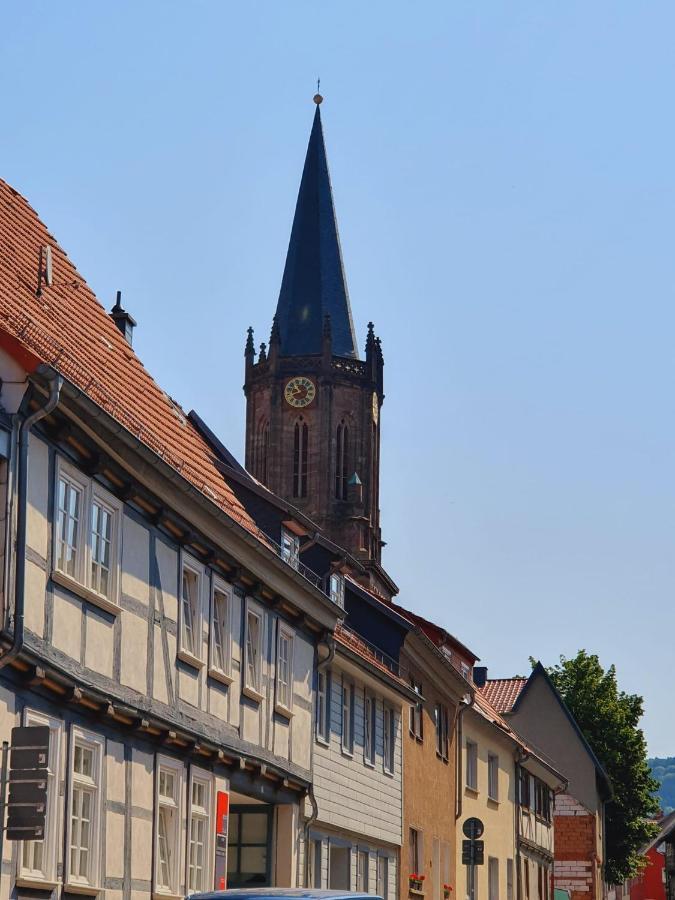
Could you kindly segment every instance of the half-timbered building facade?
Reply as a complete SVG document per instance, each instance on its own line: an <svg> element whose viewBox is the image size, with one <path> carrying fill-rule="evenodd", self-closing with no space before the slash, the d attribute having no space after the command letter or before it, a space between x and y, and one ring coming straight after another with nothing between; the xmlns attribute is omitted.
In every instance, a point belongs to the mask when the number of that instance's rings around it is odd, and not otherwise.
<svg viewBox="0 0 675 900"><path fill-rule="evenodd" d="M327 544L313 558L325 568L314 572L299 557L307 526L242 481L199 418L187 414L154 383L130 346L133 322L117 302L111 318L25 200L0 181L0 517L2 532L0 695L0 738L7 741L16 724L45 724L51 729L46 836L42 842L3 842L0 896L99 896L119 900L149 896L169 898L224 885L295 885L302 876L298 851L304 826L304 799L311 784L314 657L318 647L327 646L342 611L336 561L345 556ZM229 805L229 836L222 826Z"/></svg>

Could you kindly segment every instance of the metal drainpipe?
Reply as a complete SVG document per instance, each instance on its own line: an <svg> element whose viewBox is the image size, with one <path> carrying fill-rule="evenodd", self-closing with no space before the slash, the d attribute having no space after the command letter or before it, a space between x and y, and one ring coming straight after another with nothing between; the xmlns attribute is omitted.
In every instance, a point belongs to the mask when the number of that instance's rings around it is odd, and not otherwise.
<svg viewBox="0 0 675 900"><path fill-rule="evenodd" d="M307 820L304 827L304 847L305 851L304 856L303 875L304 887L310 887L307 885L309 870L309 834L311 828L318 817L318 805L314 794L313 781L311 781L308 791L308 798L312 807L312 812L310 816ZM317 674L331 664L335 655L335 640L330 636L326 642L329 647L329 652L326 659L316 665L316 670ZM313 761L315 740L312 734L310 757L310 764L313 778ZM312 728L316 727L316 711L314 708L313 724ZM326 693L326 702L329 701L328 691Z"/></svg>
<svg viewBox="0 0 675 900"><path fill-rule="evenodd" d="M53 411L58 403L63 380L61 376L55 376L50 383L49 396L45 405L26 417L19 427L17 448L18 454L17 493L18 507L17 505L15 585L14 621L12 645L7 652L0 656L0 670L17 657L23 648L24 638L25 604L25 568L27 517L28 453L29 432L36 423Z"/></svg>
<svg viewBox="0 0 675 900"><path fill-rule="evenodd" d="M462 814L462 796L463 792L462 777L462 724L461 720L464 713L472 706L474 701L472 695L468 695L468 701L465 699L462 700L455 718L456 734L456 799L455 820L457 821Z"/></svg>

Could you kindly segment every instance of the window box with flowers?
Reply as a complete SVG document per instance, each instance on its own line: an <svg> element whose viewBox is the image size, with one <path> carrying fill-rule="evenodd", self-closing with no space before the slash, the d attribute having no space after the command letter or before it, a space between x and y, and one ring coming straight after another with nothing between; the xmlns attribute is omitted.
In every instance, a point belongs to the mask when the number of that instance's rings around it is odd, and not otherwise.
<svg viewBox="0 0 675 900"><path fill-rule="evenodd" d="M413 873L409 875L409 890L412 892L417 892L422 893L424 888L425 874Z"/></svg>
<svg viewBox="0 0 675 900"><path fill-rule="evenodd" d="M451 885L449 884L443 884L443 894L444 900L450 900L450 896L452 891L453 890Z"/></svg>

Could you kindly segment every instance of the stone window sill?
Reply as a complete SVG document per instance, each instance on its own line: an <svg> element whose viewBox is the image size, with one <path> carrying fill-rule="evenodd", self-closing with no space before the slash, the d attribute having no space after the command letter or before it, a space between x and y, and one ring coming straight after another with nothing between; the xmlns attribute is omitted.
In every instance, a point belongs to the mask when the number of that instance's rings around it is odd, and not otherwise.
<svg viewBox="0 0 675 900"><path fill-rule="evenodd" d="M63 888L64 893L72 893L89 896L96 896L103 890L99 887L83 883L73 882L65 882Z"/></svg>
<svg viewBox="0 0 675 900"><path fill-rule="evenodd" d="M48 879L44 879L36 876L24 875L18 875L16 879L16 886L35 890L41 890L46 892L50 892L59 887L61 882Z"/></svg>

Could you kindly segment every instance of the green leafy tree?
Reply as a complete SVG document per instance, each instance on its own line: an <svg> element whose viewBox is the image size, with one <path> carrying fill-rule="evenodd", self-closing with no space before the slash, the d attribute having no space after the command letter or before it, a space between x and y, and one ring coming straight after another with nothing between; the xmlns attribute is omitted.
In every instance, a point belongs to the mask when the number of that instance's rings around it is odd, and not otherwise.
<svg viewBox="0 0 675 900"><path fill-rule="evenodd" d="M548 673L610 779L615 795L606 807L606 845L605 880L611 884L618 884L638 874L645 862L639 851L656 832L655 824L646 821L658 812L658 800L654 795L659 785L652 775L647 759L646 744L639 722L643 714L643 700L641 696L628 694L618 689L615 666L611 666L605 672L596 655L580 650L572 660L561 656L559 664L547 669Z"/></svg>

